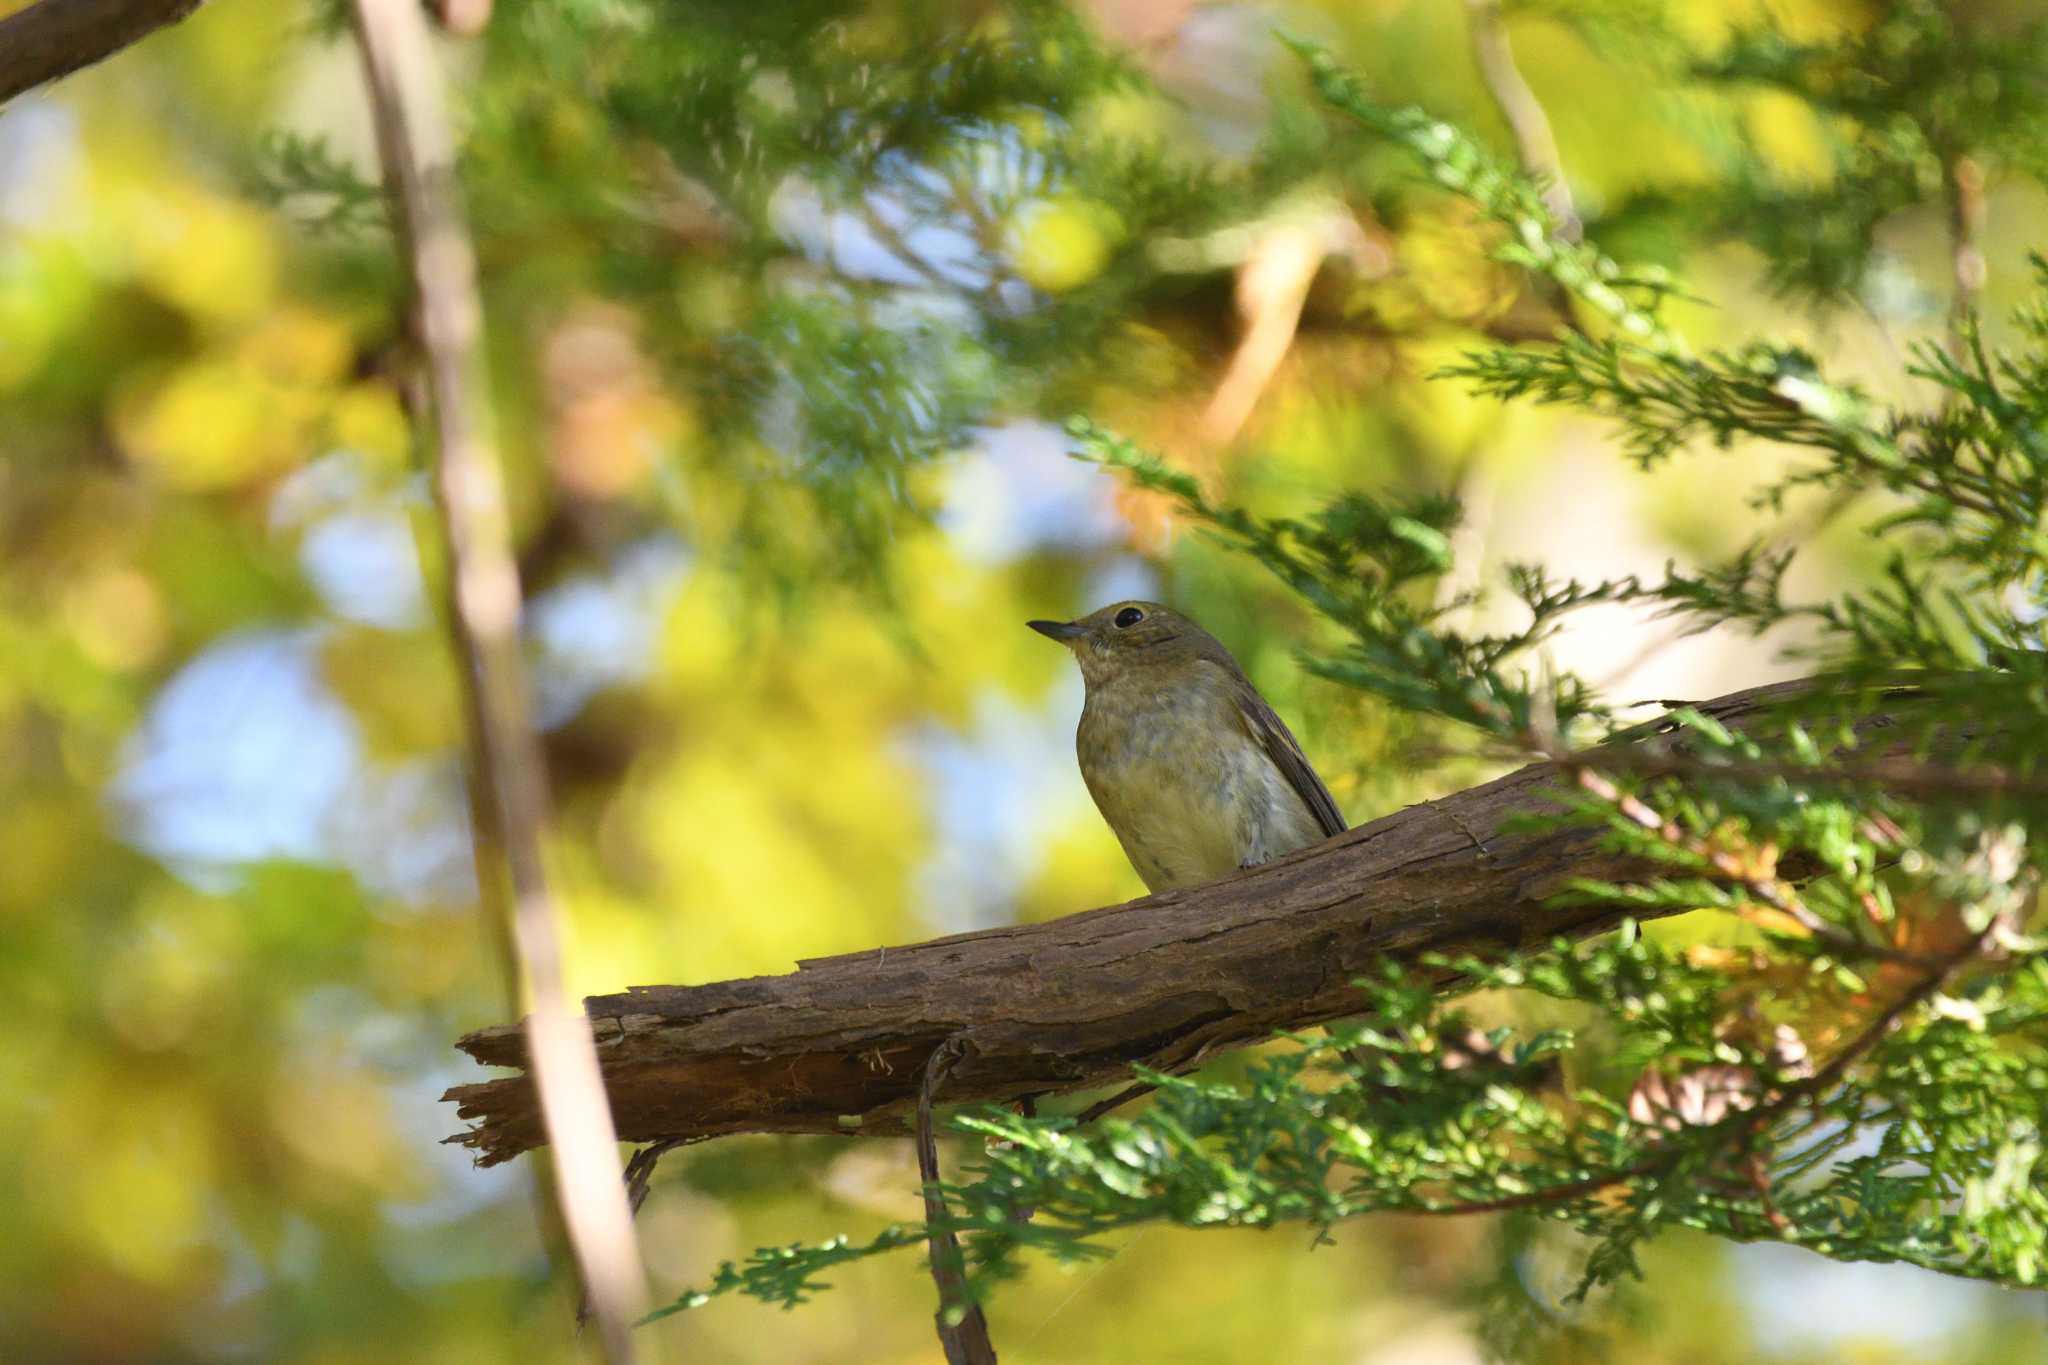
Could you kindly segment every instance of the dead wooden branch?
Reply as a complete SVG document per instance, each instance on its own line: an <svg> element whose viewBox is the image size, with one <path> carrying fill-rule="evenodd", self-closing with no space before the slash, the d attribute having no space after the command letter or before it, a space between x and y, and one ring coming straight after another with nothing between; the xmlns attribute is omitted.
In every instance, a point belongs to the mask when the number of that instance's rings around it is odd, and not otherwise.
<svg viewBox="0 0 2048 1365"><path fill-rule="evenodd" d="M42 83L55 80L101 60L193 12L202 0L42 0L0 20L0 104Z"/></svg>
<svg viewBox="0 0 2048 1365"><path fill-rule="evenodd" d="M689 986L647 986L587 1000L620 1137L641 1142L754 1131L906 1135L913 1126L920 1077L935 1047L957 1035L964 1051L945 1084L949 1102L1004 1102L1128 1083L1132 1063L1177 1071L1212 1053L1356 1012L1359 994L1351 983L1383 962L1416 963L1424 953L1496 950L1606 931L1640 909L1552 900L1570 879L1640 880L1656 869L1601 851L1595 830L1507 831L1510 820L1549 807L1560 770L1539 763L1467 791L1404 809L1266 867L1210 885L1037 923L805 962L792 974ZM486 1165L510 1159L544 1141L530 1083L522 1075L455 1087L446 1095L475 1126L458 1136ZM1727 696L1697 708L1733 727L1808 688L1796 682ZM481 1064L520 1067L526 1054L520 1029L512 1025L472 1033L459 1045ZM1622 753L1669 749L1651 726Z"/></svg>

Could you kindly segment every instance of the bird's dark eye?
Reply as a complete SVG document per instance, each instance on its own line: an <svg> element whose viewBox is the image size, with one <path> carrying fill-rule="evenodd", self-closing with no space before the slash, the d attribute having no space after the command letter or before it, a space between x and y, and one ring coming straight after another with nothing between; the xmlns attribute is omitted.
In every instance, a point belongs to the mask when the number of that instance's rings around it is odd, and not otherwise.
<svg viewBox="0 0 2048 1365"><path fill-rule="evenodd" d="M1121 628L1127 628L1138 623L1144 619L1144 613L1136 607L1127 607L1118 612L1114 620L1115 627Z"/></svg>

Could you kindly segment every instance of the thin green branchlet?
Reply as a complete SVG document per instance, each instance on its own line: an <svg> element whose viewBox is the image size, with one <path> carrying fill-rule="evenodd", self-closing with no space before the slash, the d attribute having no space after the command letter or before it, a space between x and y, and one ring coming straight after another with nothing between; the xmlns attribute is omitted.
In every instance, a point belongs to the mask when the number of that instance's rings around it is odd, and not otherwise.
<svg viewBox="0 0 2048 1365"><path fill-rule="evenodd" d="M287 211L302 228L313 234L343 236L388 225L382 188L362 177L353 166L337 155L321 137L280 129L267 135L260 144L260 155L248 178L249 190L258 201Z"/></svg>

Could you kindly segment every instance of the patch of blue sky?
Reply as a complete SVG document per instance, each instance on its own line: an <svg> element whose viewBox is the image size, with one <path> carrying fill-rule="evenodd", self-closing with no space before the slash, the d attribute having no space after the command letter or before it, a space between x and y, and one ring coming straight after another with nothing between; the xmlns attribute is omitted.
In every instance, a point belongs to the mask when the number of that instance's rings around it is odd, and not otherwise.
<svg viewBox="0 0 2048 1365"><path fill-rule="evenodd" d="M389 502L326 516L305 530L298 549L301 566L329 609L345 619L393 630L407 629L425 622L427 611L413 527L403 509Z"/></svg>
<svg viewBox="0 0 2048 1365"><path fill-rule="evenodd" d="M451 1130L451 1108L441 1102L441 1095L452 1085L473 1083L477 1078L476 1068L444 1046L447 1062L409 1070L393 1078L387 1089L391 1118L426 1171L416 1198L387 1200L381 1212L394 1228L413 1229L448 1225L478 1214L496 1203L523 1195L531 1179L521 1165L478 1167L470 1149L444 1143Z"/></svg>
<svg viewBox="0 0 2048 1365"><path fill-rule="evenodd" d="M466 912L475 899L475 874L463 777L453 753L415 757L394 763L364 764L355 775L347 798L333 804L324 827L331 856L350 871L380 902L401 902L412 908L439 905Z"/></svg>
<svg viewBox="0 0 2048 1365"><path fill-rule="evenodd" d="M1077 614L1084 614L1101 606L1124 600L1157 601L1161 595L1161 586L1156 572L1147 561L1128 555L1112 559L1091 576L1085 602Z"/></svg>
<svg viewBox="0 0 2048 1365"><path fill-rule="evenodd" d="M309 462L283 483L271 496L268 520L273 534L298 537L298 556L302 570L330 610L344 619L388 629L409 629L426 621L427 607L412 516L426 496L415 478L396 485L373 478L363 456L344 448Z"/></svg>
<svg viewBox="0 0 2048 1365"><path fill-rule="evenodd" d="M1070 439L1056 426L1040 421L1021 421L982 429L976 446L964 455L950 474L938 521L962 556L978 564L997 565L1043 549L1085 553L1107 550L1125 541L1129 529L1115 509L1116 480L1103 469L1069 458Z"/></svg>
<svg viewBox="0 0 2048 1365"><path fill-rule="evenodd" d="M1762 1243L1729 1248L1734 1279L1749 1312L1749 1326L1758 1349L1774 1355L1847 1351L1859 1345L1882 1345L1895 1349L1930 1350L1955 1341L2005 1311L2020 1311L2026 1306L2020 1297L1994 1287L1905 1265L1837 1262L1798 1247Z"/></svg>
<svg viewBox="0 0 2048 1365"><path fill-rule="evenodd" d="M528 605L528 633L532 647L537 723L546 729L567 722L598 691L644 678L651 666L662 626L672 601L687 579L692 557L679 539L663 533L637 541L619 553L606 574L579 573L535 596Z"/></svg>
<svg viewBox="0 0 2048 1365"><path fill-rule="evenodd" d="M320 518L356 506L371 495L372 483L366 462L358 452L344 448L330 451L306 462L273 488L268 500L267 523L273 534L283 535L300 531Z"/></svg>
<svg viewBox="0 0 2048 1365"><path fill-rule="evenodd" d="M0 111L0 224L17 227L32 227L45 223L62 204L66 169L76 163L79 147L77 119L61 102L33 93L17 98Z"/></svg>
<svg viewBox="0 0 2048 1365"><path fill-rule="evenodd" d="M770 208L776 230L812 260L850 278L905 288L939 287L973 291L986 287L993 268L962 214L958 222L935 221L912 212L897 197L881 191L869 192L855 207L832 206L814 184L792 176L777 189Z"/></svg>
<svg viewBox="0 0 2048 1365"><path fill-rule="evenodd" d="M1077 672L1061 683L1040 707L1026 707L992 690L976 698L972 719L963 732L933 725L915 731L907 741L912 758L923 772L936 832L936 851L917 875L919 899L935 932L955 933L1012 923L1017 892L1037 872L1049 836L1084 810L1086 797L1075 769L1071 738L1082 700Z"/></svg>
<svg viewBox="0 0 2048 1365"><path fill-rule="evenodd" d="M1990 1286L1907 1265L1835 1261L1797 1247L1761 1243L1728 1247L1732 1279L1747 1309L1750 1329L1760 1349L1797 1355L1818 1351L1837 1352L1868 1344L1924 1351L1965 1338L1970 1331L2016 1303L2015 1296ZM1832 1158L1835 1163L1876 1156L1882 1148L1883 1128L1866 1128ZM1830 1124L1812 1135L1815 1142L1830 1141L1840 1129Z"/></svg>
<svg viewBox="0 0 2048 1365"><path fill-rule="evenodd" d="M197 884L225 888L240 866L278 858L346 866L377 896L414 903L464 903L473 891L463 792L453 755L426 755L393 764L369 761L352 714L328 689L321 672L322 628L313 626L230 636L203 651L161 689L133 739L112 795L130 839ZM298 534L301 564L329 610L342 619L387 629L415 628L427 614L408 505L418 488L375 486L356 457L339 451L309 465L277 491L270 518L275 534ZM536 597L529 618L540 720L548 726L565 722L598 690L645 676L668 604L687 573L688 555L676 538L663 534L627 547L605 573L580 574Z"/></svg>
<svg viewBox="0 0 2048 1365"><path fill-rule="evenodd" d="M131 742L110 792L130 840L200 884L219 887L231 866L275 859L319 861L330 853L325 833L327 814L353 783L363 757L354 718L330 692L321 677L318 630L296 629L247 632L228 637L199 654L161 689Z"/></svg>
<svg viewBox="0 0 2048 1365"><path fill-rule="evenodd" d="M936 829L935 851L918 874L919 899L934 930L947 934L1013 922L1016 895L1039 872L1045 847L1056 831L1088 810L1073 754L1073 735L1083 698L1079 670L1066 669L1055 689L1037 706L1024 706L992 690L977 698L972 720L963 731L933 725L915 731L908 741L913 760L923 771ZM1115 508L1116 481L1103 470L1069 459L1065 434L1048 423L1028 421L988 428L952 473L939 522L963 558L992 567L1044 549L1103 557L1080 603L1046 603L1043 614L1081 613L1109 601L1157 596L1158 578L1146 561L1119 551L1129 530Z"/></svg>

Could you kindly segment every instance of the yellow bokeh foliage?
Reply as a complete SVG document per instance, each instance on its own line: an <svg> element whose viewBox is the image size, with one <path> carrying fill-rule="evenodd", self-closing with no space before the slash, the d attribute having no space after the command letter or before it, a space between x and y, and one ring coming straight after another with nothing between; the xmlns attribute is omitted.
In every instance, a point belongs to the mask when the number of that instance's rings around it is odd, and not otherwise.
<svg viewBox="0 0 2048 1365"><path fill-rule="evenodd" d="M1065 293L1090 282L1104 271L1125 232L1112 209L1096 202L1071 196L1037 201L1022 208L1009 228L1007 249L1015 272L1027 283L1047 293Z"/></svg>

